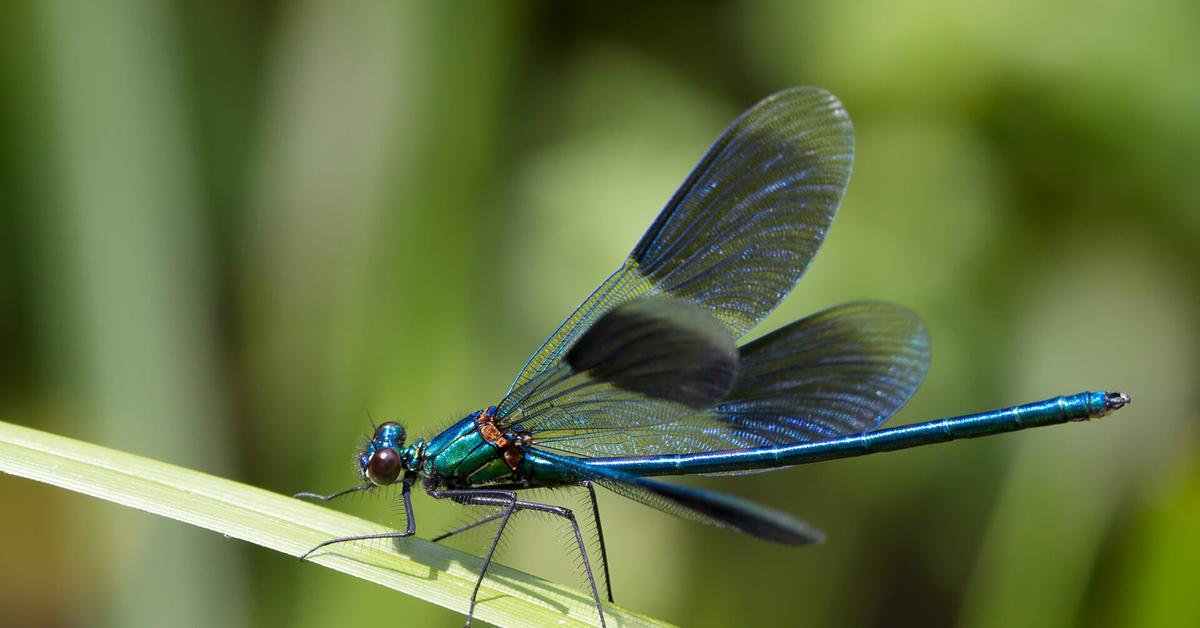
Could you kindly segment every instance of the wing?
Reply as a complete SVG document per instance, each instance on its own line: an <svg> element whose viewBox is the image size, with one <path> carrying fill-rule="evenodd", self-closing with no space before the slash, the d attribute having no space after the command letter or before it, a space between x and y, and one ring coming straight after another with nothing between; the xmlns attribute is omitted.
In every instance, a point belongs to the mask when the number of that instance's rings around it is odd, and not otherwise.
<svg viewBox="0 0 1200 628"><path fill-rule="evenodd" d="M539 441L549 446L556 439L588 439L597 444L610 443L608 450L613 456L629 450L629 439L636 440L639 430L705 410L727 397L733 388L738 366L738 349L726 328L703 308L682 300L663 296L646 296L627 302L606 313L565 353L564 359L506 397L499 405L497 416L504 428L534 433Z"/></svg>
<svg viewBox="0 0 1200 628"><path fill-rule="evenodd" d="M930 343L926 327L916 314L898 305L882 302L855 302L827 309L780 329L741 348L740 372L732 392L714 409L725 417L731 432L730 437L740 448L816 440L873 430L903 406L922 384L930 362Z"/></svg>
<svg viewBox="0 0 1200 628"><path fill-rule="evenodd" d="M737 375L729 393L709 408L663 403L649 396L616 395L605 389L592 389L583 404L577 401L576 392L569 388L544 389L522 394L539 400L537 414L527 414L520 427L531 433L538 448L595 458L715 451L795 443L872 430L898 410L921 385L928 367L931 349L925 326L914 313L898 305L876 302L842 304L799 320L741 348ZM512 408L519 412L523 401L510 395Z"/></svg>
<svg viewBox="0 0 1200 628"><path fill-rule="evenodd" d="M688 177L622 265L586 299L530 358L510 388L510 393L556 363L585 331L608 310L642 294L666 294L685 298L706 307L738 339L777 306L799 279L823 240L848 182L853 158L853 129L841 102L820 88L804 87L782 91L759 102L730 125Z"/></svg>
<svg viewBox="0 0 1200 628"><path fill-rule="evenodd" d="M749 501L719 493L646 479L599 465L586 463L578 459L534 450L529 455L542 458L582 479L591 481L630 499L682 518L717 526L731 528L770 541L793 545L813 544L823 541L823 533L785 514Z"/></svg>

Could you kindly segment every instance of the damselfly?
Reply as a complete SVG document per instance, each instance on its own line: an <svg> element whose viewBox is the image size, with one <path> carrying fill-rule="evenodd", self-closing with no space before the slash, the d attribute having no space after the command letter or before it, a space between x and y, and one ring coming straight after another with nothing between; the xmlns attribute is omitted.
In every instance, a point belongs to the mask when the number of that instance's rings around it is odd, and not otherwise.
<svg viewBox="0 0 1200 628"><path fill-rule="evenodd" d="M853 128L842 103L822 89L807 87L785 90L763 100L735 120L703 158L620 267L593 292L528 360L503 399L430 438L406 444L405 428L393 422L381 423L358 456L361 484L331 495L304 493L297 496L326 500L349 493L399 483L408 526L404 531L331 539L310 550L347 541L411 536L416 530L410 491L419 480L430 497L497 509L479 520L433 539L438 540L493 521L499 526L485 554L466 615L470 624L479 588L511 518L520 511L536 511L563 518L571 525L602 626L601 596L575 514L568 508L522 499L522 490L543 487L582 487L590 496L608 600L612 595L594 485L684 518L730 528L785 545L819 542L822 533L786 514L731 496L654 480L650 476L758 471L1100 417L1129 403L1128 395L1112 392L1086 392L993 411L879 430L922 384L931 354L926 328L915 314L897 305L878 302L849 303L824 310L739 347L736 343L788 295L822 243L847 186L853 158Z"/></svg>

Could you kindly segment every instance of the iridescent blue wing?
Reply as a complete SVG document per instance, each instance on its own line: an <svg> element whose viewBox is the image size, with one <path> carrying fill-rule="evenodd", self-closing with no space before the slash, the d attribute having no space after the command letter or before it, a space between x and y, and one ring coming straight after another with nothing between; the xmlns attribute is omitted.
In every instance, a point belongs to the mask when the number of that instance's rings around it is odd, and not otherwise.
<svg viewBox="0 0 1200 628"><path fill-rule="evenodd" d="M621 304L601 317L565 354L562 360L510 394L498 406L497 419L504 428L529 432L548 445L556 439L587 441L615 456L628 451L641 430L706 410L730 395L738 369L738 349L725 327L703 308L683 300L662 296L646 296Z"/></svg>
<svg viewBox="0 0 1200 628"><path fill-rule="evenodd" d="M728 393L707 408L663 401L648 389L636 394L603 386L544 385L554 380L542 376L506 397L501 414L520 417L519 428L532 434L534 448L594 458L729 450L819 440L833 436L871 431L899 409L919 387L929 366L930 346L926 328L916 315L901 306L874 301L839 305L793 323L740 348L737 374Z"/></svg>
<svg viewBox="0 0 1200 628"><path fill-rule="evenodd" d="M926 327L916 314L898 305L882 302L856 302L833 307L791 324L740 348L739 373L732 392L714 408L729 426L731 442L738 448L817 440L873 430L902 407L923 382L930 362L930 343Z"/></svg>
<svg viewBox="0 0 1200 628"><path fill-rule="evenodd" d="M813 544L823 540L823 533L783 513L752 502L724 494L642 478L622 471L606 468L599 464L590 464L579 459L539 451L530 455L542 458L584 480L589 480L630 499L685 519L733 529L770 541L793 545Z"/></svg>
<svg viewBox="0 0 1200 628"><path fill-rule="evenodd" d="M643 294L665 294L684 298L703 306L726 326L735 340L743 335L778 305L802 275L825 236L848 182L853 158L853 129L841 102L820 88L802 87L783 91L764 99L734 121L711 148L657 218L625 262L579 306L529 360L511 386L510 393L559 362L564 352L609 309Z"/></svg>

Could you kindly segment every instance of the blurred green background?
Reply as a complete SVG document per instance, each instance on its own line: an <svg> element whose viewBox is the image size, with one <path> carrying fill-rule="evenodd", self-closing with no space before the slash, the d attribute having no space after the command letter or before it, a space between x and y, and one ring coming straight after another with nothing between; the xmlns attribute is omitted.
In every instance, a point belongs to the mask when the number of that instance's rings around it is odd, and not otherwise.
<svg viewBox="0 0 1200 628"><path fill-rule="evenodd" d="M798 289L758 333L837 302L867 298L895 300L919 312L931 327L935 359L926 385L894 421L936 418L1103 387L1131 392L1135 404L1112 419L746 477L696 480L795 513L828 532L825 545L794 551L666 516L607 494L602 497L618 602L683 625L819 625L1096 626L1200 625L1200 453L1197 446L1200 294L1200 6L1193 2L960 2L470 3L11 0L0 5L0 418L289 492L340 489L356 481L349 461L372 412L427 435L462 414L497 401L527 356L626 253L725 124L765 94L796 84L822 85L843 99L858 130L855 175L829 239ZM459 625L461 616L360 581L196 529L15 478L0 476L0 624L26 626L202 626ZM577 578L554 523L530 519L514 531L502 561L566 582ZM461 520L461 512L418 497L420 533L428 537ZM388 498L339 505L385 523L402 520Z"/></svg>

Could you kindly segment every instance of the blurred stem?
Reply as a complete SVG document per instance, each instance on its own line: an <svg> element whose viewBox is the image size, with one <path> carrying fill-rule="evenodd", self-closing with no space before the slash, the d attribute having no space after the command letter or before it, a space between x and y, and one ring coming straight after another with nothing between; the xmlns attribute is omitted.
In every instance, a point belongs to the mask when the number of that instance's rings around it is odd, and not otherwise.
<svg viewBox="0 0 1200 628"><path fill-rule="evenodd" d="M179 81L178 40L167 4L134 0L114 3L38 2L46 48L53 149L62 178L48 223L50 247L44 267L62 269L50 298L63 325L44 341L55 346L64 386L84 409L87 429L104 441L214 470L227 469L227 434L214 365L212 323L203 304L210 302L201 228L193 204L195 193ZM99 532L108 538L87 548L89 562L95 547L112 548L115 569L102 580L111 590L109 609L78 609L78 620L124 626L156 626L165 617L207 617L209 625L245 625L245 587L231 550L215 541L181 534L178 529L116 513L101 518Z"/></svg>

